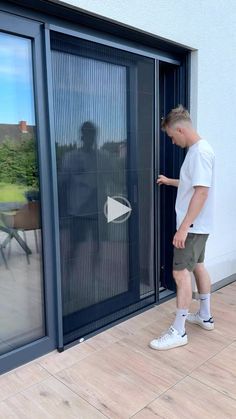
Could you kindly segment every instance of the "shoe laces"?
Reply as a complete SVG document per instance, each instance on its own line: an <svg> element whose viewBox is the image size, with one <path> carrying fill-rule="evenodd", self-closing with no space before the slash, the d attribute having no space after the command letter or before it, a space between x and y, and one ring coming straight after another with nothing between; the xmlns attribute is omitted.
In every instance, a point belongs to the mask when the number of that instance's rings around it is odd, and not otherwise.
<svg viewBox="0 0 236 419"><path fill-rule="evenodd" d="M195 318L195 317L199 316L200 318L200 310L196 311L198 312L190 312L189 314L190 316Z"/></svg>
<svg viewBox="0 0 236 419"><path fill-rule="evenodd" d="M171 326L167 331L162 334L158 339L160 342L165 342L173 333L174 330Z"/></svg>

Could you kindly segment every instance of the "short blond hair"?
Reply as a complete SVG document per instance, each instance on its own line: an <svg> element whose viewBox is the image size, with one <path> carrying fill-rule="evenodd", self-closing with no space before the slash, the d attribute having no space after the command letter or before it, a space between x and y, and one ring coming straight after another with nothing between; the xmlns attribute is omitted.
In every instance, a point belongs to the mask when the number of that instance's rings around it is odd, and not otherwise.
<svg viewBox="0 0 236 419"><path fill-rule="evenodd" d="M172 127L175 123L182 122L187 122L192 123L190 115L187 109L184 108L183 105L177 105L179 106L175 108L170 111L167 115L167 116L162 119L161 123L161 127L163 131L165 131L167 127Z"/></svg>

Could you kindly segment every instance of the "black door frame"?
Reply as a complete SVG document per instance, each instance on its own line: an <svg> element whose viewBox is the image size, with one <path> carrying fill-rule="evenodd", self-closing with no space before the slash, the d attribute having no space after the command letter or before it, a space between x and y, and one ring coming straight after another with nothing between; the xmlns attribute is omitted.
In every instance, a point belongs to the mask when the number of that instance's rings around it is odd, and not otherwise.
<svg viewBox="0 0 236 419"><path fill-rule="evenodd" d="M55 324L56 320L55 313L54 285L55 271L54 266L55 254L51 245L53 241L53 232L51 220L53 211L51 199L51 184L48 180L51 178L50 169L50 157L48 153L48 137L47 114L45 105L47 98L42 83L45 82L43 63L44 63L42 44L42 33L41 29L42 25L38 22L20 18L0 11L0 20L1 32L29 39L32 41L32 49L34 96L35 103L36 131L37 145L41 199L42 241L43 244L42 249L44 300L45 322L45 336L42 338L0 356L0 373L4 372L32 359L40 356L54 349L56 344L56 335Z"/></svg>
<svg viewBox="0 0 236 419"><path fill-rule="evenodd" d="M80 29L76 30L65 27L65 26L50 24L45 27L46 41L46 45L47 69L51 68L51 60L50 56L51 52L50 41L50 34L51 32L74 37L80 39L86 40L103 45L109 46L128 52L151 58L155 60L155 68L156 72L155 77L155 112L156 116L155 121L155 127L154 131L156 135L156 140L154 146L154 159L155 177L159 173L160 163L159 151L160 149L160 122L157 116L160 114L159 91L159 67L161 62L176 66L179 70L179 81L178 88L180 92L185 86L185 84L181 84L180 71L181 66L185 66L186 62L176 58L175 56L170 57L169 53L167 57L157 51L143 48L132 45L127 45L127 43L119 39L108 40L101 32L101 34L90 32L88 29L84 30ZM155 188L154 197L155 195L155 207L154 212L156 221L155 230L155 261L154 272L156 291L156 299L155 304L160 303L159 294L159 286L161 271L161 258L160 249L161 241L160 226L162 225L161 220L159 215L160 211L160 193L159 188ZM63 349L63 325L60 318L58 318L58 324L62 326L59 332L60 342ZM51 99L52 97L52 81L48 70L48 94ZM54 128L51 131L51 150L52 156L55 152L53 149L55 143ZM53 127L53 105L51 100L49 106L49 112L51 124L51 127ZM55 222L58 227L59 225L59 219L58 208L55 214ZM53 173L54 185L54 189L57 190L56 173ZM57 239L56 249L59 249L59 236L57 233L56 238ZM60 276L60 269L58 265L58 279ZM58 262L60 259L60 253L58 253L57 258ZM88 333L85 337L89 337L92 333ZM62 314L60 308L60 317ZM59 194L56 191L56 196ZM184 78L182 83L186 80Z"/></svg>
<svg viewBox="0 0 236 419"><path fill-rule="evenodd" d="M172 274L172 270L173 250L172 241L176 228L175 205L176 193L177 189L172 187L167 187L163 186L158 188L159 197L158 201L159 205L158 210L159 215L160 237L160 250L159 279L160 285L164 285L165 290L159 296L158 301L164 301L173 296L176 292L176 286ZM181 80L181 67L168 63L160 62L159 67L159 96L160 118L164 117L170 110L180 104L186 106L186 97L182 94L185 87L185 80ZM164 132L160 130L159 132L160 140L158 157L159 161L160 173L172 178L178 178L181 165L185 155L185 150L173 145Z"/></svg>
<svg viewBox="0 0 236 419"><path fill-rule="evenodd" d="M46 318L48 336L22 348L0 357L0 371L6 371L43 354L57 347L60 352L63 348L61 287L60 279L59 238L59 231L57 199L55 147L53 141L54 132L52 111L50 45L50 30L56 31L90 40L155 59L156 74L155 83L156 100L154 105L155 113L159 115L158 87L159 67L159 61L165 62L179 66L180 80L180 102L189 105L188 101L190 88L189 74L190 64L189 49L161 39L156 36L107 19L102 18L69 6L49 3L41 0L35 0L32 5L32 0L10 0L1 2L0 9L6 14L3 20L0 16L0 29L19 36L35 36L35 51L34 74L37 74L36 81L36 106L38 117L37 121L39 144L39 153L40 177L42 196L42 228L43 232L47 231L47 238L44 242L43 254L44 258ZM155 304L159 302L158 297L160 258L160 235L157 228L161 225L158 208L159 204L159 192L156 190L155 208L158 212L157 216L155 258L156 299ZM156 138L154 155L156 172L155 177L159 172L160 163L156 157L160 147L160 121L157 117L154 128ZM138 312L125 312L123 319L133 315ZM38 26L37 33L29 35L34 26ZM139 312L151 306L138 309Z"/></svg>

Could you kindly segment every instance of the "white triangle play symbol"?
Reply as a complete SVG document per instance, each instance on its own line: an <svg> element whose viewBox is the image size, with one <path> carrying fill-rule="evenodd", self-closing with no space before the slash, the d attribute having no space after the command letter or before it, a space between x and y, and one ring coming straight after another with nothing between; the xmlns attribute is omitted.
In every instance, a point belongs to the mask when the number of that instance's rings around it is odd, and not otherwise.
<svg viewBox="0 0 236 419"><path fill-rule="evenodd" d="M122 204L116 200L108 196L107 201L107 221L108 223L131 211L132 210L131 208L127 206Z"/></svg>

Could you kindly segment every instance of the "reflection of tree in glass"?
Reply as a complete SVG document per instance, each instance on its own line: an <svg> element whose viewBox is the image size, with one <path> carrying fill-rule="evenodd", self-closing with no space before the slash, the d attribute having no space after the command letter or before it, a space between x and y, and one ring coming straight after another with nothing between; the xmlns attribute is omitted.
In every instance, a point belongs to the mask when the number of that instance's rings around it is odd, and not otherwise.
<svg viewBox="0 0 236 419"><path fill-rule="evenodd" d="M13 183L23 184L29 187L38 188L38 168L36 154L36 145L34 139L26 140L20 141L22 142L17 142L11 139L6 139L0 146L0 181L4 182Z"/></svg>
<svg viewBox="0 0 236 419"><path fill-rule="evenodd" d="M36 152L36 146L35 141L33 138L20 141L16 142L14 139L10 139L10 138L3 141L0 145L0 182L3 184L10 184L19 185L20 189L24 186L25 190L32 189L37 191L39 187L38 178L38 168Z"/></svg>

